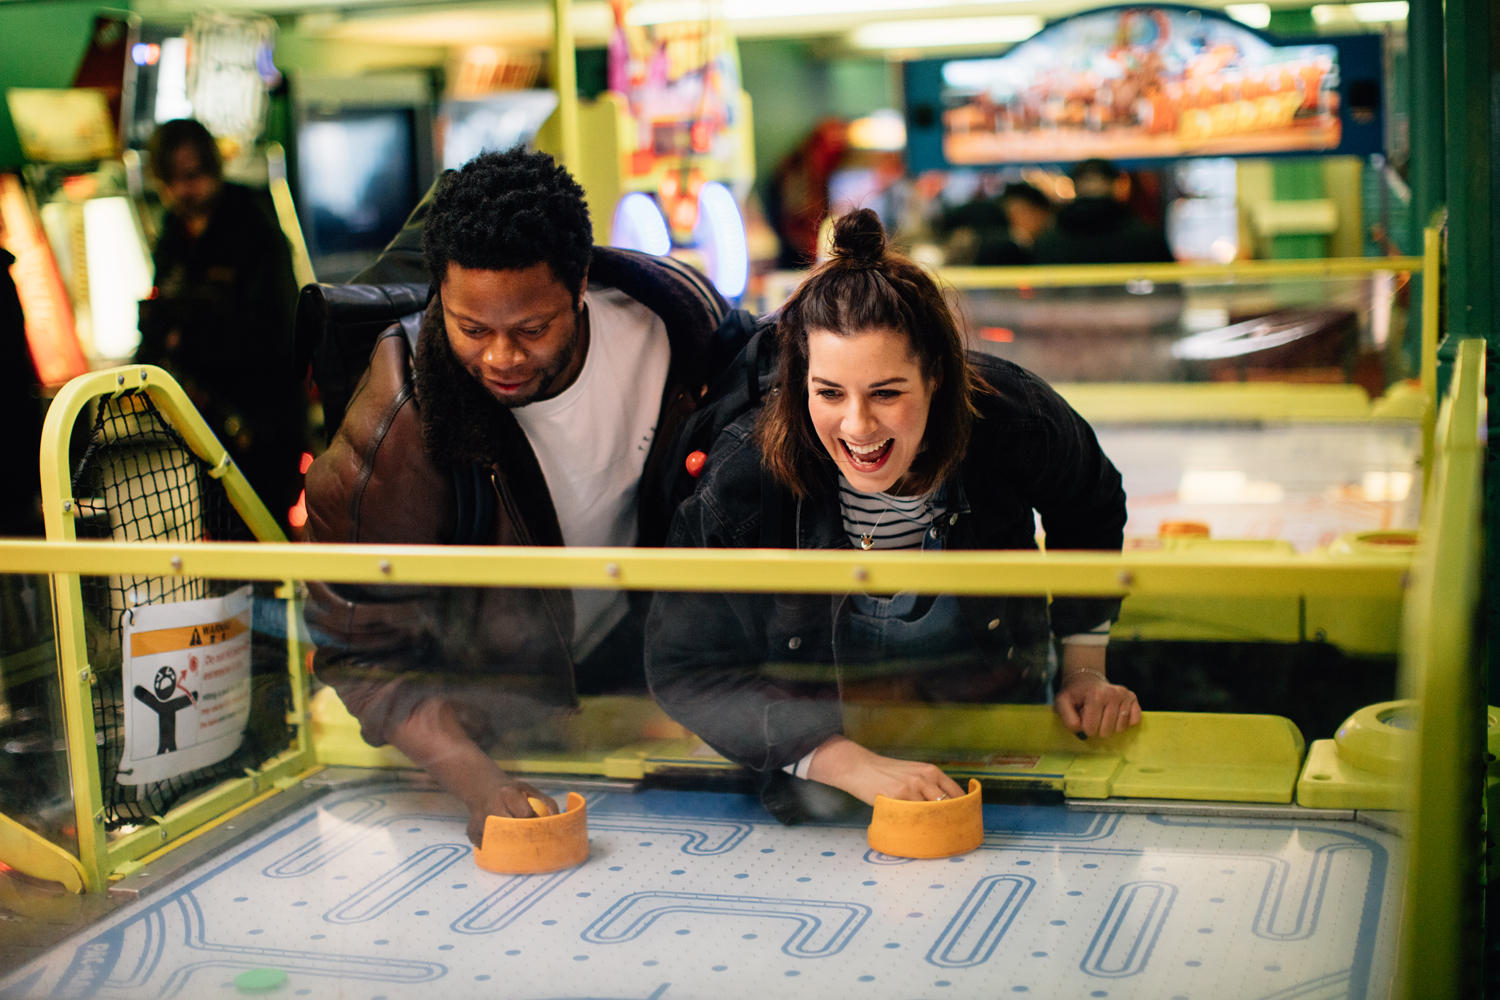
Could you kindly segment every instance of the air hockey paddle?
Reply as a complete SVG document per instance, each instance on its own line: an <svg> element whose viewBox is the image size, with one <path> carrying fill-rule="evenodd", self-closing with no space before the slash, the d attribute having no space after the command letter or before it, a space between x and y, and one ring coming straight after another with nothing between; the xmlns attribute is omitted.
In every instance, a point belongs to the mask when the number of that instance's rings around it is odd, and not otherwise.
<svg viewBox="0 0 1500 1000"><path fill-rule="evenodd" d="M475 862L481 869L502 874L536 874L550 872L580 864L589 857L585 798L576 792L569 792L566 810L555 815L520 818L487 816L481 846L475 849Z"/></svg>
<svg viewBox="0 0 1500 1000"><path fill-rule="evenodd" d="M935 801L911 801L891 799L881 795L876 796L872 821L868 829L868 842L874 850L891 856L922 859L949 857L979 848L984 840L980 781L970 778L968 793L958 798Z"/></svg>

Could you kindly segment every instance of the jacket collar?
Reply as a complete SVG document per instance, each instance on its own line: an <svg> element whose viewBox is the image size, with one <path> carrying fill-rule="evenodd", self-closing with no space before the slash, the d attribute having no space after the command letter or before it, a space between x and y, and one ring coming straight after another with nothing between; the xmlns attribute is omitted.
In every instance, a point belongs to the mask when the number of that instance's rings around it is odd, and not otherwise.
<svg viewBox="0 0 1500 1000"><path fill-rule="evenodd" d="M525 434L511 412L497 401L465 371L452 351L445 333L441 297L434 296L423 317L413 368L417 402L422 421L423 441L429 454L440 468L459 469L473 465L496 472L503 500L520 508L512 513L533 545L563 545L563 539L544 475Z"/></svg>

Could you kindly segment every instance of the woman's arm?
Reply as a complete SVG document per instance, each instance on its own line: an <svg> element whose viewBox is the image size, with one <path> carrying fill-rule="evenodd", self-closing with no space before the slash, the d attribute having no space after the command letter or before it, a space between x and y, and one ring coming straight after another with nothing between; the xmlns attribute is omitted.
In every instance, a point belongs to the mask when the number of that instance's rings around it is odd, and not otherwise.
<svg viewBox="0 0 1500 1000"><path fill-rule="evenodd" d="M834 735L825 740L814 753L808 775L811 779L840 789L873 806L876 795L907 801L932 801L963 796L964 790L935 765L884 757L869 750L841 735Z"/></svg>

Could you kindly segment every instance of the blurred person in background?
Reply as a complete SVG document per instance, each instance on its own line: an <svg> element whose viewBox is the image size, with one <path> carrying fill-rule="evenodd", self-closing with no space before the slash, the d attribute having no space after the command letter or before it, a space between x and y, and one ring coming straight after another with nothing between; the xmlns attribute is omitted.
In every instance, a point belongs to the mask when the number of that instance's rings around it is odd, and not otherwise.
<svg viewBox="0 0 1500 1000"><path fill-rule="evenodd" d="M141 304L138 362L162 365L177 378L273 515L284 524L300 489L299 462L306 438L303 373L294 370L293 321L298 290L289 246L277 222L272 202L265 193L224 181L220 150L208 130L196 120L182 119L162 123L148 144L149 167L167 211L154 255L156 290L153 298Z"/></svg>
<svg viewBox="0 0 1500 1000"><path fill-rule="evenodd" d="M0 248L0 374L0 423L7 430L0 438L0 467L8 470L0 489L0 536L33 536L42 534L39 500L39 454L43 420L38 397L38 377L26 339L24 315L9 267L16 259L8 252Z"/></svg>
<svg viewBox="0 0 1500 1000"><path fill-rule="evenodd" d="M1079 163L1070 173L1076 192L1075 200L1057 212L1055 227L1037 237L1033 252L1037 264L1135 263L1171 262L1175 259L1163 232L1142 220L1127 207L1131 189L1131 179L1110 162L1100 159L1091 159Z"/></svg>
<svg viewBox="0 0 1500 1000"><path fill-rule="evenodd" d="M1049 197L1030 183L1018 182L1008 184L1000 196L1000 203L1006 217L1011 239L1016 245L1027 250L1027 263L1031 262L1029 251L1035 244L1038 237L1054 226L1056 208Z"/></svg>

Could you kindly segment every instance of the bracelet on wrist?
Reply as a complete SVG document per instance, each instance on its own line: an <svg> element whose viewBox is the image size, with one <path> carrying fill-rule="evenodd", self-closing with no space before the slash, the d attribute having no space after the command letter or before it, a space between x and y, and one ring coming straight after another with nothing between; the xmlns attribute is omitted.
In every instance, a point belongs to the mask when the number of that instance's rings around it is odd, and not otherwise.
<svg viewBox="0 0 1500 1000"><path fill-rule="evenodd" d="M1098 678L1106 684L1111 683L1103 672L1090 668L1077 668L1061 676L1059 688L1066 686L1071 679L1081 674L1092 674Z"/></svg>

